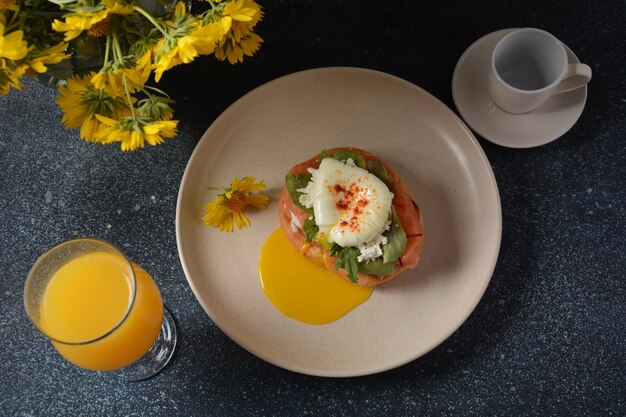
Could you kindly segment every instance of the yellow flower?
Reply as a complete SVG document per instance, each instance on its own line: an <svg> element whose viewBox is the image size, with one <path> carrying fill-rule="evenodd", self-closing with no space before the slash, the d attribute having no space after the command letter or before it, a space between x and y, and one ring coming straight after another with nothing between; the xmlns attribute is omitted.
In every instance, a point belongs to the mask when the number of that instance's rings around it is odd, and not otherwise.
<svg viewBox="0 0 626 417"><path fill-rule="evenodd" d="M0 0L0 10L7 10L18 11L19 7L16 5L16 1L14 0Z"/></svg>
<svg viewBox="0 0 626 417"><path fill-rule="evenodd" d="M138 148L143 148L146 142L154 146L163 143L165 138L172 138L176 136L176 129L178 121L174 120L164 120L154 121L146 124L142 124L129 117L120 121L97 114L96 117L105 127L95 134L96 140L103 143L121 142L121 147L122 151L134 150Z"/></svg>
<svg viewBox="0 0 626 417"><path fill-rule="evenodd" d="M66 16L64 21L56 20L56 18L52 24L52 28L58 32L65 32L64 39L67 42L79 36L83 31L88 29L95 24L102 21L108 17L108 11L105 9L95 12L87 12L79 10Z"/></svg>
<svg viewBox="0 0 626 417"><path fill-rule="evenodd" d="M136 62L135 70L140 73L140 77L143 81L143 85L149 78L151 70L152 58L152 50L148 49Z"/></svg>
<svg viewBox="0 0 626 417"><path fill-rule="evenodd" d="M135 11L131 3L133 2L128 2L128 4L123 4L115 0L102 0L109 14L125 15L129 15L134 13Z"/></svg>
<svg viewBox="0 0 626 417"><path fill-rule="evenodd" d="M80 138L88 142L96 142L97 138L96 134L105 127L93 116L87 116L82 123L80 127Z"/></svg>
<svg viewBox="0 0 626 417"><path fill-rule="evenodd" d="M96 114L107 114L107 116L125 117L131 112L122 99L113 97L109 95L104 91L95 88L91 82L95 74L92 72L82 77L78 76L70 77L67 81L67 85L59 87L59 95L55 101L63 110L62 122L67 129L80 127L80 137L88 142L98 141L97 133L101 131L105 126L96 118Z"/></svg>
<svg viewBox="0 0 626 417"><path fill-rule="evenodd" d="M84 77L76 76L68 78L66 86L60 86L58 90L60 94L55 101L61 108L63 112L62 122L67 129L75 128L80 126L86 118L94 116L91 112L88 104L82 102L81 98L90 92L91 84L90 80L94 73L91 73Z"/></svg>
<svg viewBox="0 0 626 417"><path fill-rule="evenodd" d="M6 58L12 60L19 60L25 57L28 51L28 44L23 38L24 32L21 30L14 31L8 34L5 34L5 26L4 22L0 22L0 58Z"/></svg>
<svg viewBox="0 0 626 417"><path fill-rule="evenodd" d="M162 76L163 72L177 65L180 65L182 62L178 56L178 49L176 46L174 49L164 54L161 54L153 65L155 76L155 81L158 82ZM158 51L164 43L162 38L155 47L155 51Z"/></svg>
<svg viewBox="0 0 626 417"><path fill-rule="evenodd" d="M131 127L130 129L125 129L120 123L120 121L100 115L96 115L96 117L105 127L99 131L96 136L98 142L104 143L121 142L122 144L122 150L133 150L140 146L143 147L143 142L141 139L141 133Z"/></svg>
<svg viewBox="0 0 626 417"><path fill-rule="evenodd" d="M118 72L102 70L97 73L91 78L91 82L95 88L106 91L110 95L113 97L120 97L125 96L125 91L121 72Z"/></svg>
<svg viewBox="0 0 626 417"><path fill-rule="evenodd" d="M224 33L222 25L213 22L205 25L190 18L185 18L185 7L183 2L179 2L176 7L172 21L168 21L168 34L157 43L154 48L154 52L156 57L153 67L155 70L155 81L159 81L163 73L175 66L192 62L199 54L212 54Z"/></svg>
<svg viewBox="0 0 626 417"><path fill-rule="evenodd" d="M195 31L192 34L196 39L194 46L198 53L204 55L209 55L213 53L219 41L221 40L225 33L222 25L218 23L210 23L208 24L202 25Z"/></svg>
<svg viewBox="0 0 626 417"><path fill-rule="evenodd" d="M25 73L28 67L27 65L21 65L16 68L8 68L5 59L0 59L0 94L4 95L8 94L11 88L12 87L16 89L21 89L22 85L20 79Z"/></svg>
<svg viewBox="0 0 626 417"><path fill-rule="evenodd" d="M250 31L258 22L262 17L262 12L260 6L251 0L236 0L228 2L224 8L222 20L222 25L226 26L224 31L228 31L233 25L234 35L237 40Z"/></svg>
<svg viewBox="0 0 626 417"><path fill-rule="evenodd" d="M93 26L107 19L111 14L126 15L134 13L133 5L124 5L115 0L103 0L104 8L93 11L87 11L84 9L78 9L72 13L67 14L64 21L56 20L52 23L52 28L56 31L61 32L65 32L64 40L69 41L79 36L84 30L88 30Z"/></svg>
<svg viewBox="0 0 626 417"><path fill-rule="evenodd" d="M65 53L68 45L62 42L52 47L34 52L31 59L27 63L33 71L39 73L45 73L47 69L46 65L53 65L71 57L70 54Z"/></svg>
<svg viewBox="0 0 626 417"><path fill-rule="evenodd" d="M244 55L251 56L259 49L260 45L263 41L259 36L254 33L249 33L248 35L237 42L233 39L229 39L218 47L215 52L215 55L218 60L222 61L226 59L232 64L236 64L238 62L242 62Z"/></svg>
<svg viewBox="0 0 626 417"><path fill-rule="evenodd" d="M107 16L107 18L96 23L91 26L87 29L87 33L91 36L96 38L108 35L111 31L112 26L110 17Z"/></svg>
<svg viewBox="0 0 626 417"><path fill-rule="evenodd" d="M126 91L124 81L126 77L126 85L130 94L132 94L143 87L149 76L149 71L147 74L141 69L136 66L132 66L134 67L113 69L114 68L103 69L93 76L91 81L95 88L103 90L113 97L121 97L126 95Z"/></svg>
<svg viewBox="0 0 626 417"><path fill-rule="evenodd" d="M222 37L215 52L216 58L222 61L226 59L232 64L243 61L244 56L252 56L259 48L263 40L251 31L262 18L263 14L260 6L252 0L235 0L228 3L224 8L223 14L220 22L224 30L225 36Z"/></svg>
<svg viewBox="0 0 626 417"><path fill-rule="evenodd" d="M210 44L207 39L197 35L198 29L190 34L182 37L178 39L176 48L179 59L181 62L186 64L192 62L199 53L196 46L202 44L202 48L209 48ZM213 43L214 45L216 42L216 38Z"/></svg>
<svg viewBox="0 0 626 417"><path fill-rule="evenodd" d="M222 193L212 202L205 205L204 208L206 213L203 217L203 221L207 227L218 227L221 232L233 232L233 222L239 230L249 226L250 222L244 211L248 205L261 209L265 208L269 202L269 198L262 194L251 194L251 193L265 188L264 181L256 182L256 177L245 177L241 179L235 177L231 183L230 188L220 189L226 192Z"/></svg>
<svg viewBox="0 0 626 417"><path fill-rule="evenodd" d="M176 130L178 121L174 120L160 120L162 121L157 121L143 127L145 139L150 145L156 145L160 144L164 142L164 138L171 138L175 137L177 132Z"/></svg>

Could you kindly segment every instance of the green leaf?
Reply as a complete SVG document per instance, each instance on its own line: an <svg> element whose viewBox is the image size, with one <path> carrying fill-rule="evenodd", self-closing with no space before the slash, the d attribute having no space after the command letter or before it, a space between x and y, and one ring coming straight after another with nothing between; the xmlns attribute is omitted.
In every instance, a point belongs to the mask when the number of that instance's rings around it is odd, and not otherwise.
<svg viewBox="0 0 626 417"><path fill-rule="evenodd" d="M359 270L359 265L357 259L360 253L359 249L355 247L342 248L338 245L334 245L330 253L334 256L338 256L339 258L335 264L335 271L341 268L346 269L347 275L351 282L356 283L358 279L356 275Z"/></svg>
<svg viewBox="0 0 626 417"><path fill-rule="evenodd" d="M363 169L367 169L365 159L359 154L348 150L341 149L334 151L333 158L337 160L344 161L350 158L354 161L355 165Z"/></svg>
<svg viewBox="0 0 626 417"><path fill-rule="evenodd" d="M407 242L407 237L395 212L392 212L392 221L390 229L385 234L388 240L388 243L382 246L383 256L382 258L384 263L395 262L404 252Z"/></svg>
<svg viewBox="0 0 626 417"><path fill-rule="evenodd" d="M299 199L302 193L296 190L300 189L305 188L311 178L311 174L288 174L285 179L286 188L293 202L303 211L312 216L314 213L312 208L308 208L302 205L299 201Z"/></svg>
<svg viewBox="0 0 626 417"><path fill-rule="evenodd" d="M330 157L330 156L327 150L322 150L321 154L320 155L320 161L326 158Z"/></svg>
<svg viewBox="0 0 626 417"><path fill-rule="evenodd" d="M395 262L386 262L380 257L373 260L367 262L363 262L359 264L358 272L360 273L380 276L381 277L389 274L395 271L396 267Z"/></svg>
<svg viewBox="0 0 626 417"><path fill-rule="evenodd" d="M393 193L394 187L393 181L387 170L385 166L380 160L376 159L372 159L367 161L367 170L378 178L385 183L389 189Z"/></svg>
<svg viewBox="0 0 626 417"><path fill-rule="evenodd" d="M305 233L307 242L311 243L319 231L319 227L316 224L314 218L310 217L306 219L305 218L303 225L303 230Z"/></svg>

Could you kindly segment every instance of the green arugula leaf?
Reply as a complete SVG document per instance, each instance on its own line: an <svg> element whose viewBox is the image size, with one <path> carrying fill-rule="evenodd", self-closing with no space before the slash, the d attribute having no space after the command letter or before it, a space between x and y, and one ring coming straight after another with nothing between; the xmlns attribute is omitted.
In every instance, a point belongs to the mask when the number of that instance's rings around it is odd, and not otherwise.
<svg viewBox="0 0 626 417"><path fill-rule="evenodd" d="M390 191L394 192L394 186L393 181L386 168L380 160L376 159L372 159L367 161L367 170L371 173L377 177L386 184Z"/></svg>
<svg viewBox="0 0 626 417"><path fill-rule="evenodd" d="M385 234L388 240L387 244L382 246L383 256L382 258L385 263L394 262L403 254L407 243L407 238L400 221L394 211L392 211L392 220L390 229Z"/></svg>
<svg viewBox="0 0 626 417"><path fill-rule="evenodd" d="M320 156L320 161L326 158L330 157L330 156L327 150L322 150Z"/></svg>
<svg viewBox="0 0 626 417"><path fill-rule="evenodd" d="M299 201L299 199L302 194L301 192L297 191L298 190L306 187L311 178L311 174L288 174L285 179L286 188L293 202L303 211L312 216L314 213L312 208L308 208L302 205Z"/></svg>
<svg viewBox="0 0 626 417"><path fill-rule="evenodd" d="M334 152L333 157L335 160L345 161L350 158L354 161L355 165L363 169L367 169L366 163L364 158L359 154L348 150L340 149Z"/></svg>
<svg viewBox="0 0 626 417"><path fill-rule="evenodd" d="M357 257L359 256L360 252L358 248L354 247L343 248L338 245L334 245L331 251L331 255L336 256L339 258L335 264L335 272L341 268L346 269L347 275L351 282L356 283L357 281L357 274L359 270L359 265L357 261Z"/></svg>
<svg viewBox="0 0 626 417"><path fill-rule="evenodd" d="M316 224L314 218L310 217L306 219L305 218L303 225L303 230L305 233L307 242L311 243L319 231L319 227Z"/></svg>

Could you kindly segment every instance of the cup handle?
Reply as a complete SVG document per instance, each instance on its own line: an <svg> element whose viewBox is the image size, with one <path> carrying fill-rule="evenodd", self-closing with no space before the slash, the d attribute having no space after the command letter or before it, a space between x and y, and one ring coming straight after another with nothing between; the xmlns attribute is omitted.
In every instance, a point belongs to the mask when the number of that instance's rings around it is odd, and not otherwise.
<svg viewBox="0 0 626 417"><path fill-rule="evenodd" d="M558 94L570 91L586 85L591 80L592 74L592 70L588 65L580 63L572 63L568 65L568 70L564 78L555 91L554 94Z"/></svg>

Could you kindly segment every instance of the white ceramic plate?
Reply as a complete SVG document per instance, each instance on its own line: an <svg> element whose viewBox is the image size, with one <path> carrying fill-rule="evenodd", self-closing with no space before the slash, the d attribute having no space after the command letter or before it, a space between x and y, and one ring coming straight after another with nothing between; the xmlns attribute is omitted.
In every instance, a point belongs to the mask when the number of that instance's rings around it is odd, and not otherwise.
<svg viewBox="0 0 626 417"><path fill-rule="evenodd" d="M230 106L205 133L190 159L181 183L176 214L177 243L183 268L191 288L208 315L230 338L255 355L280 367L306 374L337 377L371 374L397 367L423 355L445 340L466 320L484 293L496 263L501 239L501 209L497 186L488 161L472 133L454 113L432 96L415 85L390 75L370 70L350 68L325 68L291 74L257 88ZM368 301L334 323L320 326L303 324L280 314L265 296L260 286L257 270L259 252L267 236L278 227L277 200L286 173L293 164L306 160L323 149L338 146L354 146L373 152L391 164L411 187L424 215L426 240L421 262L417 268L376 289ZM227 186L234 176L255 176L266 181L272 201L266 210L248 212L253 226L229 235L202 225L203 205L216 197L206 186Z"/></svg>

